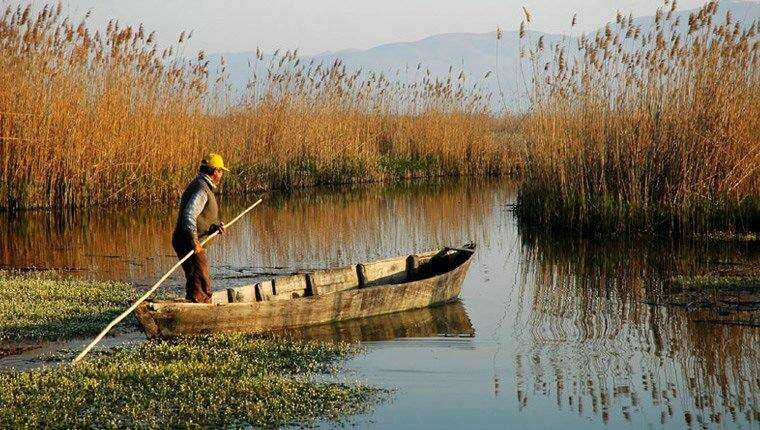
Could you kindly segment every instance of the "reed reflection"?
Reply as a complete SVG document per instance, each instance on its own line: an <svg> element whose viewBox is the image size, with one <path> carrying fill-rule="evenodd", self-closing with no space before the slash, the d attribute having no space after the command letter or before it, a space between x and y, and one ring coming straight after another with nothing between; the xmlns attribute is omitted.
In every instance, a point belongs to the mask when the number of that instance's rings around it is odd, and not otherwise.
<svg viewBox="0 0 760 430"><path fill-rule="evenodd" d="M223 238L212 244L209 253L213 273L219 287L242 282L246 278L355 263L364 260L432 249L444 244L458 245L473 240L483 243L487 241L486 224L496 200L507 191L493 183L458 181L388 187L347 188L329 191L308 190L290 195L272 194L254 213L242 220ZM29 212L13 217L0 213L0 265L7 268L46 268L67 270L77 275L142 283L149 282L164 272L175 260L170 244L170 238L176 215L176 208L164 206L80 211L71 213ZM248 204L247 200L224 199L222 219L228 219ZM488 192L478 191L488 187Z"/></svg>
<svg viewBox="0 0 760 430"><path fill-rule="evenodd" d="M684 310L650 305L662 291L661 278L675 271L697 271L709 261L730 261L746 257L747 249L724 244L718 247L703 243L654 243L568 239L522 230L521 277L527 285L521 290L522 314L518 318L524 325L515 329L521 346L515 358L517 373L517 400L521 408L528 406L532 395L551 397L558 408L600 418L605 422L621 420L655 424L677 423L702 427L727 422L756 424L760 416L760 352L755 348L760 342L760 333L754 328L699 323Z"/></svg>

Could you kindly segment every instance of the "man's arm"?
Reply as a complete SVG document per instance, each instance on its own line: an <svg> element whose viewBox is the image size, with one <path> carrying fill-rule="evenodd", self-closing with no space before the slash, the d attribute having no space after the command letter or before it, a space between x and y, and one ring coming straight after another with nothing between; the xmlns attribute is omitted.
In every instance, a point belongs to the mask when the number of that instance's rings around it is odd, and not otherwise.
<svg viewBox="0 0 760 430"><path fill-rule="evenodd" d="M189 232L194 243L198 244L197 218L204 208L209 198L203 190L199 190L189 198L188 202L181 216L181 224L182 230Z"/></svg>

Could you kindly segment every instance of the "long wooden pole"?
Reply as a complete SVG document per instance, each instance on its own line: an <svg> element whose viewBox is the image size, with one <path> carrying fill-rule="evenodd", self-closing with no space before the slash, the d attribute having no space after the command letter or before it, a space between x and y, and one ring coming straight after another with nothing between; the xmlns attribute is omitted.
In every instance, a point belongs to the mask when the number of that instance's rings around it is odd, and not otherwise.
<svg viewBox="0 0 760 430"><path fill-rule="evenodd" d="M116 325L138 307L138 305L150 297L167 278L189 258L196 252L192 250L181 259L164 275L142 296L136 301L125 311L107 325L100 333L72 362L74 364L78 362ZM225 224L225 229L229 227L262 202L263 198L259 198L256 202L246 209L233 219L229 223ZM202 241L200 245L204 245L219 233L218 229Z"/></svg>

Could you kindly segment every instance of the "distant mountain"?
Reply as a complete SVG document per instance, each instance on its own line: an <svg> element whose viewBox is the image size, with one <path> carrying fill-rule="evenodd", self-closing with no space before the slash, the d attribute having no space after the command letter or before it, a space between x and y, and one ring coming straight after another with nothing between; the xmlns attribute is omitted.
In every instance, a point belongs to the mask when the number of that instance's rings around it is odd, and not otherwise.
<svg viewBox="0 0 760 430"><path fill-rule="evenodd" d="M448 76L450 66L455 77L463 70L469 79L470 84L477 84L481 89L494 93L495 103L500 103L499 86L504 94L506 103L513 106L516 102L520 72L519 47L519 32L503 32L501 39L497 40L495 32L477 34L471 33L453 33L436 35L412 42L387 44L360 51L343 51L322 54L316 57L320 61L331 62L338 58L351 67L361 67L365 70L383 71L390 76L395 76L399 72L397 78L411 80L422 76L429 68L431 75L438 77ZM528 37L535 38L544 35L547 44L559 40L562 36L537 32L529 32ZM493 71L488 78L483 79L488 71Z"/></svg>
<svg viewBox="0 0 760 430"><path fill-rule="evenodd" d="M384 72L387 76L409 81L418 78L429 69L432 75L445 78L452 66L455 76L463 69L471 84L478 84L483 90L493 92L496 108L500 106L502 100L498 95L500 91L504 94L504 102L511 108L519 104L529 76L528 64L523 63L525 74L520 74L519 47L519 36L517 32L503 32L501 39L497 40L495 32L483 33L453 33L436 35L410 42L384 44L366 50L348 49L335 52L327 52L310 57L304 57L304 61L314 60L328 65L338 58L350 69L361 68L365 71ZM236 90L242 90L252 74L249 62L254 63L255 52L211 54L211 62L218 62L221 55L226 59L229 81ZM749 22L760 17L760 2L752 1L720 2L717 18L724 19L726 12L730 10L734 20ZM547 46L568 36L530 31L527 36L534 40L543 35ZM654 16L647 16L633 20L646 31L654 26ZM676 16L681 16L681 22L686 23L692 10L676 11ZM493 72L488 79L483 79L488 70ZM421 71L417 70L418 64L422 64Z"/></svg>
<svg viewBox="0 0 760 430"><path fill-rule="evenodd" d="M517 32L504 32L500 41L494 32L480 34L468 33L454 33L431 36L421 40L410 42L386 44L364 50L350 49L304 57L302 61L312 61L330 66L337 59L341 59L348 69L356 70L361 67L364 72L382 72L391 79L410 81L421 79L428 69L434 77L446 77L450 67L455 78L463 69L467 77L469 85L475 85L487 92L493 92L496 98L500 82L507 103L511 106L515 104L517 99L516 95L519 72L519 37ZM236 90L243 90L253 73L250 64L255 64L255 52L234 53L213 54L208 57L214 63L218 63L221 55L225 58L229 81ZM562 36L534 32L530 32L531 37L537 37L543 34L548 42L558 39ZM257 72L261 77L267 71L260 67ZM493 71L488 78L483 79L488 71Z"/></svg>

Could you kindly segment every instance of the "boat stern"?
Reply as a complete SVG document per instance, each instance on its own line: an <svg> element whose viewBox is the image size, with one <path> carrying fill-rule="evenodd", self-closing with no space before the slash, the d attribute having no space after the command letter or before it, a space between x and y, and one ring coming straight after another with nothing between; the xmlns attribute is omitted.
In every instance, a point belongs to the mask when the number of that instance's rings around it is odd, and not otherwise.
<svg viewBox="0 0 760 430"><path fill-rule="evenodd" d="M136 308L135 313L140 326L148 339L158 338L159 328L152 314L151 307L151 302L143 302Z"/></svg>

